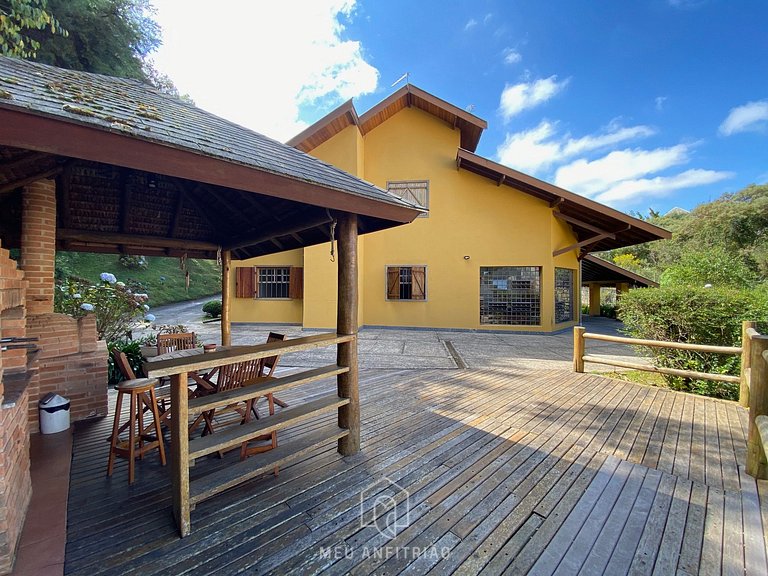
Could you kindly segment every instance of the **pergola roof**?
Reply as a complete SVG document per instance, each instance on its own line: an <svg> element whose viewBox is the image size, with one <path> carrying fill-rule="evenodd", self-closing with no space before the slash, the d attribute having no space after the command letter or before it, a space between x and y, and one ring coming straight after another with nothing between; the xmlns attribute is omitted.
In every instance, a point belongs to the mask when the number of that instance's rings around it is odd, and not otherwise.
<svg viewBox="0 0 768 576"><path fill-rule="evenodd" d="M582 273L581 284L595 283L604 284L627 283L636 287L658 287L658 283L593 255L589 254L582 259L581 267Z"/></svg>
<svg viewBox="0 0 768 576"><path fill-rule="evenodd" d="M0 234L6 247L17 245L19 232L20 186L43 177L56 177L59 210L57 240L59 249L214 257L218 248L231 249L234 258L246 258L328 241L332 211L357 212L362 234L412 221L420 211L414 206L327 163L163 93L141 82L63 69L0 56Z"/></svg>
<svg viewBox="0 0 768 576"><path fill-rule="evenodd" d="M578 237L580 254L584 256L589 252L603 251L671 237L671 233L664 229L628 215L589 199L490 160L463 149L458 149L456 160L458 167L493 180L500 186L505 185L531 195L547 202L555 208L554 215L570 225Z"/></svg>
<svg viewBox="0 0 768 576"><path fill-rule="evenodd" d="M411 107L418 108L442 120L461 131L461 148L475 151L483 130L487 127L487 122L476 116L440 99L413 85L407 84L359 117L352 102L348 101L287 142L287 144L305 152L309 152L347 127L353 125L357 126L363 136L404 108Z"/></svg>

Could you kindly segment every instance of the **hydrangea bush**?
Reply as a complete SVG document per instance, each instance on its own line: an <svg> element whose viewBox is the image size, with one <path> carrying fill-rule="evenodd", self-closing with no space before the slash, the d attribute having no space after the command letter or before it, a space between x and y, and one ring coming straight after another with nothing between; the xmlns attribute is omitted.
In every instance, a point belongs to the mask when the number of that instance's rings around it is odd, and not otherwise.
<svg viewBox="0 0 768 576"><path fill-rule="evenodd" d="M134 292L122 282L117 281L115 275L105 272L100 275L100 282L95 285L80 279L69 278L58 283L55 298L54 308L56 312L67 314L75 318L82 317L89 313L95 313L98 337L109 342L123 338L127 335L138 320L143 317L149 321L154 320L154 316L148 313L149 307L147 303L149 296L145 293Z"/></svg>

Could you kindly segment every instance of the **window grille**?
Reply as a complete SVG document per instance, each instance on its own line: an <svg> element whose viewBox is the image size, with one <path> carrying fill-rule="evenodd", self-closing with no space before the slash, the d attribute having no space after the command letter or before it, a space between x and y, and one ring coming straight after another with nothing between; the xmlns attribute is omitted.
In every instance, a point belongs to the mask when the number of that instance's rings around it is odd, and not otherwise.
<svg viewBox="0 0 768 576"><path fill-rule="evenodd" d="M417 300L422 301L426 299L426 266L388 266L386 270L386 279L387 287L386 298L389 300Z"/></svg>
<svg viewBox="0 0 768 576"><path fill-rule="evenodd" d="M511 325L537 325L541 323L540 287L541 269L537 267L480 267L480 324Z"/></svg>
<svg viewBox="0 0 768 576"><path fill-rule="evenodd" d="M262 267L258 269L258 298L290 298L290 267Z"/></svg>
<svg viewBox="0 0 768 576"><path fill-rule="evenodd" d="M568 322L574 320L574 300L575 296L574 285L575 270L563 268L555 268L555 323Z"/></svg>

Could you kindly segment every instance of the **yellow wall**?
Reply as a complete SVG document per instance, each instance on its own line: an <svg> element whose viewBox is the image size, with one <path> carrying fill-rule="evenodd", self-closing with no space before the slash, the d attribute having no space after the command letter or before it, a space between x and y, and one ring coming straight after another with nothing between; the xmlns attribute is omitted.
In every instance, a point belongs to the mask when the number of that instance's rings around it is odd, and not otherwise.
<svg viewBox="0 0 768 576"><path fill-rule="evenodd" d="M233 261L230 274L230 283L232 287L231 304L231 322L285 323L302 323L302 316L303 300L238 298L234 297L236 268L244 266L278 266L282 267L303 265L303 255L302 250L293 250L253 259ZM305 269L305 291L306 289L306 273Z"/></svg>
<svg viewBox="0 0 768 576"><path fill-rule="evenodd" d="M568 225L552 216L552 210L546 202L456 167L455 157L460 141L460 132L429 114L414 108L405 108L364 136L352 125L312 151L313 155L384 188L389 180L428 180L430 215L407 225L362 236L359 243L360 292L359 321L360 325L542 331L565 328L571 323L554 325L554 266L575 269L575 307L578 320L579 266L575 250L554 258L551 251L574 243L576 239ZM480 266L541 266L541 324L537 326L480 325ZM296 318L307 328L330 328L336 325L336 264L329 261L328 243L304 249L305 283L303 309ZM387 265L423 265L427 267L427 301L387 301L386 296L386 269ZM236 311L233 304L232 320L243 321L244 311ZM276 302L255 302L257 306L280 304Z"/></svg>

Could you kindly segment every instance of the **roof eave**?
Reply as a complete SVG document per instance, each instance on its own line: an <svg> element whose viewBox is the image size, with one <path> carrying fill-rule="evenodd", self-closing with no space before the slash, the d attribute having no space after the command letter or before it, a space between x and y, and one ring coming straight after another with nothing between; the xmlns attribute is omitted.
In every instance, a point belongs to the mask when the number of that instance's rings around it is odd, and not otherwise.
<svg viewBox="0 0 768 576"><path fill-rule="evenodd" d="M99 162L241 190L315 205L335 210L350 212L400 223L412 222L420 212L404 205L392 204L274 173L207 155L188 149L151 141L90 125L0 106L0 144L69 157Z"/></svg>

